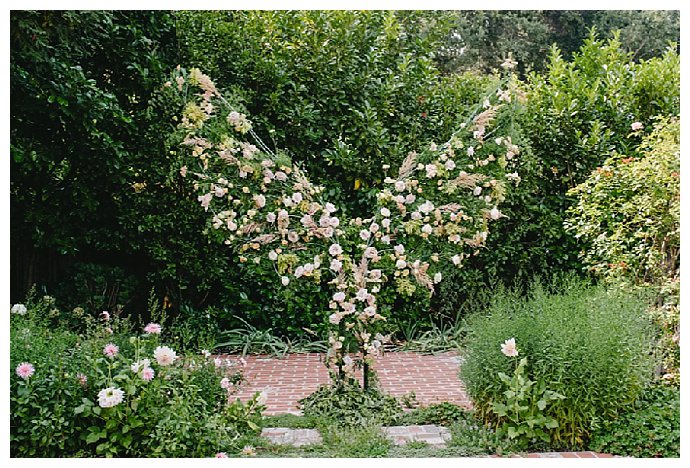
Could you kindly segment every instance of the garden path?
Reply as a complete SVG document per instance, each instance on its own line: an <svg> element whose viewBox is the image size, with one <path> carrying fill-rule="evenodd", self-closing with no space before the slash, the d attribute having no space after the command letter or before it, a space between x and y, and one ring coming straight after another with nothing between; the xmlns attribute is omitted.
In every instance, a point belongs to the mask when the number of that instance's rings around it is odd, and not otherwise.
<svg viewBox="0 0 690 468"><path fill-rule="evenodd" d="M235 396L246 402L256 392L267 392L267 410L263 413L267 415L286 414L301 414L297 402L312 393L322 384L330 383L328 372L322 361L323 354L311 353L309 354L289 354L281 358L265 355L245 356L247 363L244 374L246 379ZM433 355L428 355L410 352L391 352L377 358L374 366L381 386L384 391L398 397L414 392L418 404L425 405L446 401L467 407L471 404L458 377L460 358L456 353L449 352ZM235 360L238 356L222 356Z"/></svg>

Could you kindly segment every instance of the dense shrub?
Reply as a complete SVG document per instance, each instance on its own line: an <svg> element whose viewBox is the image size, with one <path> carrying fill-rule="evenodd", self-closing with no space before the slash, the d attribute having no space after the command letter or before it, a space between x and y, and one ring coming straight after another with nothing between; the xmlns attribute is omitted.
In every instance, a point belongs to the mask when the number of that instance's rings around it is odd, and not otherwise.
<svg viewBox="0 0 690 468"><path fill-rule="evenodd" d="M259 429L262 407L258 394L246 404L229 402L229 392L241 378L241 367L223 361L216 363L205 356L177 356L175 352L161 343L158 327L149 324L142 333L131 333L126 322L105 314L96 322L88 321L86 332L80 335L61 328L48 328L49 320L42 307L28 303L13 307L11 319L10 436L12 456L24 457L113 456L146 457L170 457L211 456L220 451L239 451L233 444L239 435L253 433ZM55 302L50 298L42 298L41 303Z"/></svg>
<svg viewBox="0 0 690 468"><path fill-rule="evenodd" d="M625 277L637 283L658 283L677 276L680 263L680 120L659 119L654 124L654 130L644 137L636 153L625 155L616 154L593 172L588 179L568 193L577 197L577 203L570 209L566 227L581 241L583 262L588 268L605 277Z"/></svg>
<svg viewBox="0 0 690 468"><path fill-rule="evenodd" d="M506 423L528 426L538 420L542 422L547 441L554 447L582 447L589 435L593 422L611 420L633 403L651 377L649 326L644 313L647 304L642 299L620 291L588 286L572 279L559 281L559 290L552 294L538 283L532 285L528 297L521 299L515 292L497 291L490 307L486 312L473 314L469 319L465 361L461 369L461 376L474 403L477 413L486 423L499 428ZM505 416L506 409L498 406L519 398L528 415ZM511 358L508 340L514 338L518 355ZM508 346L504 356L501 345ZM517 437L514 427L511 437Z"/></svg>
<svg viewBox="0 0 690 468"><path fill-rule="evenodd" d="M456 279L443 287L448 289L436 307L451 312L459 307L458 298L492 284L490 277L520 285L536 274L576 270L583 266L579 257L581 246L574 234L564 229L565 211L576 202L576 197L568 191L586 180L594 169L603 165L613 152L633 156L644 135L651 132L653 117L659 115L675 116L680 113L680 56L673 50L668 50L663 56L635 63L616 38L604 41L592 35L570 61L565 60L557 49L552 50L545 73L530 75L527 84L527 105L519 120L522 136L520 144L523 150L518 169L521 179L519 186L508 195L503 211L507 217L487 242L487 246L465 272L456 272ZM631 125L640 121L645 129L631 135Z"/></svg>
<svg viewBox="0 0 690 468"><path fill-rule="evenodd" d="M617 420L605 422L593 432L589 445L590 450L624 456L641 457L680 457L680 389L672 387L650 387L630 411L623 413Z"/></svg>

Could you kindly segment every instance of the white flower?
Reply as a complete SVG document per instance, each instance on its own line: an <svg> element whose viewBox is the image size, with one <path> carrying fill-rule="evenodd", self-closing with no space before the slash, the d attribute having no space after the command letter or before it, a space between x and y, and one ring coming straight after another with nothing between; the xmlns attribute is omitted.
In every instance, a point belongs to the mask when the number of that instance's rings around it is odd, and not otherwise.
<svg viewBox="0 0 690 468"><path fill-rule="evenodd" d="M390 237L387 235L385 235L381 237L380 241L384 244L390 244Z"/></svg>
<svg viewBox="0 0 690 468"><path fill-rule="evenodd" d="M482 191L482 187L478 186L476 187L475 187L473 191L473 195L478 196L480 195Z"/></svg>
<svg viewBox="0 0 690 468"><path fill-rule="evenodd" d="M115 406L119 404L123 401L124 397L124 393L121 389L113 387L109 387L102 390L98 393L98 398L99 406L103 408L107 408Z"/></svg>
<svg viewBox="0 0 690 468"><path fill-rule="evenodd" d="M496 208L498 207L495 207L490 210L490 215L491 219L495 220L499 219L499 218L501 215L500 211Z"/></svg>
<svg viewBox="0 0 690 468"><path fill-rule="evenodd" d="M343 252L342 247L338 244L332 244L329 248L329 253L331 256L335 256L339 255Z"/></svg>
<svg viewBox="0 0 690 468"><path fill-rule="evenodd" d="M380 211L381 215L385 217L389 217L391 214L390 210L388 208L384 207L380 209Z"/></svg>
<svg viewBox="0 0 690 468"><path fill-rule="evenodd" d="M284 172L280 171L277 171L275 174L275 178L279 181L283 182L287 180L287 176Z"/></svg>
<svg viewBox="0 0 690 468"><path fill-rule="evenodd" d="M435 164L429 164L425 166L426 174L427 178L432 178L436 176L437 174L437 168Z"/></svg>
<svg viewBox="0 0 690 468"><path fill-rule="evenodd" d="M373 269L375 270L371 270L369 273L370 280L375 281L377 281L381 279L382 275L382 271L379 269Z"/></svg>
<svg viewBox="0 0 690 468"><path fill-rule="evenodd" d="M642 123L637 121L631 124L631 129L632 131L636 131L640 130L644 127Z"/></svg>
<svg viewBox="0 0 690 468"><path fill-rule="evenodd" d="M275 222L276 218L276 217L275 213L271 212L272 213L268 213L266 217L267 222L271 223Z"/></svg>
<svg viewBox="0 0 690 468"><path fill-rule="evenodd" d="M415 211L411 213L411 219L415 220L419 220L423 218L422 214L417 211Z"/></svg>
<svg viewBox="0 0 690 468"><path fill-rule="evenodd" d="M342 319L342 314L340 313L334 313L329 316L329 323L333 324L334 325L338 325Z"/></svg>
<svg viewBox="0 0 690 468"><path fill-rule="evenodd" d="M451 259L454 265L459 266L461 262L461 258L460 256L456 254Z"/></svg>
<svg viewBox="0 0 690 468"><path fill-rule="evenodd" d="M367 297L368 293L367 289L365 288L360 288L357 293L356 295L356 299L360 301L365 301Z"/></svg>
<svg viewBox="0 0 690 468"><path fill-rule="evenodd" d="M167 366L172 364L177 358L176 353L170 348L166 346L159 346L155 349L153 354L159 365L163 366Z"/></svg>
<svg viewBox="0 0 690 468"><path fill-rule="evenodd" d="M435 274L433 278L434 283L437 283L441 282L442 278L442 273L439 272Z"/></svg>
<svg viewBox="0 0 690 468"><path fill-rule="evenodd" d="M281 282L283 286L287 286L288 285L290 281L289 277L286 276L282 276L281 278Z"/></svg>
<svg viewBox="0 0 690 468"><path fill-rule="evenodd" d="M405 250L404 246L400 244L398 244L394 246L394 250L397 255L399 255L399 256L404 254Z"/></svg>
<svg viewBox="0 0 690 468"><path fill-rule="evenodd" d="M471 157L474 155L475 151L474 152L474 147L470 146L467 150L467 155Z"/></svg>
<svg viewBox="0 0 690 468"><path fill-rule="evenodd" d="M514 357L519 355L518 351L516 347L515 338L512 338L505 341L501 346L501 352L505 355L509 357Z"/></svg>
<svg viewBox="0 0 690 468"><path fill-rule="evenodd" d="M345 293L341 291L337 292L333 295L333 300L337 302L341 302L345 300Z"/></svg>
<svg viewBox="0 0 690 468"><path fill-rule="evenodd" d="M407 265L406 261L401 259L398 259L396 263L396 268L400 269L404 269Z"/></svg>
<svg viewBox="0 0 690 468"><path fill-rule="evenodd" d="M278 256L278 254L273 250L271 250L268 255L268 258L272 261L273 261L277 260Z"/></svg>
<svg viewBox="0 0 690 468"><path fill-rule="evenodd" d="M451 170L455 169L456 165L454 161L449 159L450 160L447 160L445 164L445 168L450 171Z"/></svg>
<svg viewBox="0 0 690 468"><path fill-rule="evenodd" d="M303 199L303 197L301 193L299 192L295 192L297 193L293 193L292 198L293 201L297 204L301 203L301 202Z"/></svg>
<svg viewBox="0 0 690 468"><path fill-rule="evenodd" d="M140 361L138 361L131 364L130 368L133 373L137 373L142 369L150 367L150 360L148 359L143 359Z"/></svg>
<svg viewBox="0 0 690 468"><path fill-rule="evenodd" d="M258 194L260 195L255 195L253 198L255 204L257 208L262 208L266 205L266 200L264 195Z"/></svg>
<svg viewBox="0 0 690 468"><path fill-rule="evenodd" d="M374 247L367 247L364 252L364 257L370 259L377 257L378 253L377 249Z"/></svg>
<svg viewBox="0 0 690 468"><path fill-rule="evenodd" d="M388 228L390 227L391 221L389 218L386 218L382 220L382 226L387 229Z"/></svg>
<svg viewBox="0 0 690 468"><path fill-rule="evenodd" d="M325 206L325 211L327 211L329 213L333 213L338 209L331 203L326 203Z"/></svg>
<svg viewBox="0 0 690 468"><path fill-rule="evenodd" d="M370 225L369 230L371 233L375 233L379 231L380 226L376 223L375 222Z"/></svg>
<svg viewBox="0 0 690 468"><path fill-rule="evenodd" d="M427 214L434 210L434 206L432 202L428 200L423 203L423 204L419 206L419 211L420 211L425 214Z"/></svg>
<svg viewBox="0 0 690 468"><path fill-rule="evenodd" d="M330 265L330 269L336 272L339 272L342 268L342 262L336 259L332 259Z"/></svg>
<svg viewBox="0 0 690 468"><path fill-rule="evenodd" d="M361 230L359 234L360 238L365 241L367 241L371 236L371 232L368 230Z"/></svg>
<svg viewBox="0 0 690 468"><path fill-rule="evenodd" d="M303 266L299 266L295 269L295 273L294 274L296 278L299 278L304 275L305 270Z"/></svg>
<svg viewBox="0 0 690 468"><path fill-rule="evenodd" d="M426 224L422 227L421 231L426 234L429 235L432 233L432 226L428 224Z"/></svg>
<svg viewBox="0 0 690 468"><path fill-rule="evenodd" d="M27 309L25 305L23 304L16 304L11 307L11 313L12 313L20 315L24 315L27 313Z"/></svg>
<svg viewBox="0 0 690 468"><path fill-rule="evenodd" d="M405 190L406 186L405 182L401 180L395 182L395 189L399 192L401 192Z"/></svg>

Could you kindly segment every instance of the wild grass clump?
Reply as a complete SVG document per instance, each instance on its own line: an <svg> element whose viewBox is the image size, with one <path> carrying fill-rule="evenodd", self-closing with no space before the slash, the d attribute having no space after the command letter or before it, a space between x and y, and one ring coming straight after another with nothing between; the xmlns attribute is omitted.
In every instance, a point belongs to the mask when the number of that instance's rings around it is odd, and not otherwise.
<svg viewBox="0 0 690 468"><path fill-rule="evenodd" d="M615 419L619 413L632 405L652 376L650 326L645 314L647 304L643 298L617 290L609 290L602 286L592 286L574 278L558 280L549 291L538 281L533 283L527 296L521 297L515 292L498 289L488 310L469 317L465 361L460 374L474 403L478 416L493 427L512 426L508 431L511 438L524 437L536 422L543 422L544 442L553 447L582 447L589 437L591 428L599 422ZM515 341L517 356L503 345L513 337ZM517 401L522 407L505 408L506 403L513 404ZM522 369L518 369L518 361L527 360ZM534 445L536 438L530 438L527 445ZM514 388L506 383L515 382Z"/></svg>

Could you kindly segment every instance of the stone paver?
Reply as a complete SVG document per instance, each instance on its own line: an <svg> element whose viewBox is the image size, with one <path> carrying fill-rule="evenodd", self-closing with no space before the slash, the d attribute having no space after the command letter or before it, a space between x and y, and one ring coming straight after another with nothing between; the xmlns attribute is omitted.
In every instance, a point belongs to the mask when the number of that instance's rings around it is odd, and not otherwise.
<svg viewBox="0 0 690 468"><path fill-rule="evenodd" d="M301 429L279 428L264 428L262 431L261 436L276 444L287 445L291 445L297 447L314 444L319 444L323 442L320 433L315 429Z"/></svg>
<svg viewBox="0 0 690 468"><path fill-rule="evenodd" d="M246 357L245 380L235 396L245 402L256 392L265 392L267 397L266 415L287 414L301 414L297 402L314 392L319 386L330 382L328 371L322 361L322 354L291 354L282 358L259 355ZM426 355L409 352L387 353L377 359L374 365L382 389L394 396L399 397L414 391L418 403L425 405L447 401L470 408L471 404L458 377L460 360L456 353L444 353L436 355ZM222 356L235 360L239 356Z"/></svg>
<svg viewBox="0 0 690 468"><path fill-rule="evenodd" d="M396 445L404 445L412 441L424 442L431 446L442 447L451 439L451 434L447 428L434 425L412 425L410 426L399 426L383 427L382 430L386 436Z"/></svg>

